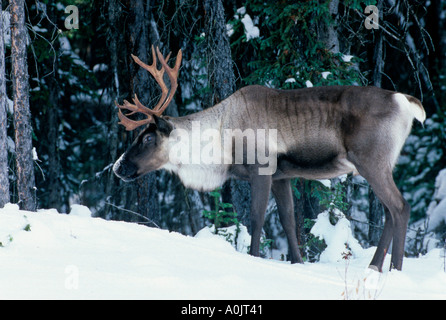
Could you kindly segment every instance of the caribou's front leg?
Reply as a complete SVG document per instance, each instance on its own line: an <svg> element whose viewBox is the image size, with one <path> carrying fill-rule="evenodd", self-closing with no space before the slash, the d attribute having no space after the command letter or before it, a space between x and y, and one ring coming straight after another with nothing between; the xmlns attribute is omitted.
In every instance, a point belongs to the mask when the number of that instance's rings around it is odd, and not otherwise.
<svg viewBox="0 0 446 320"><path fill-rule="evenodd" d="M265 213L268 202L272 179L271 176L265 175L256 175L250 180L251 186L251 241L250 254L254 256L259 256L260 252L260 241L262 228L263 228Z"/></svg>
<svg viewBox="0 0 446 320"><path fill-rule="evenodd" d="M296 224L294 214L294 205L292 195L292 190L289 178L282 180L277 180L273 181L272 186L272 191L275 198L280 219L281 223L286 235L288 240L291 263L303 263L303 262L298 245L296 230Z"/></svg>

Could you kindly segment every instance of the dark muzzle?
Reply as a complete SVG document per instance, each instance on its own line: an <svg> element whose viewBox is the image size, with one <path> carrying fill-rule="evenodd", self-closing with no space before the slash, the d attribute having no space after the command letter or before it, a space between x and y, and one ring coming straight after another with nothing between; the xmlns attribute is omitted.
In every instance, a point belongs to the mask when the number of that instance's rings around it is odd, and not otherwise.
<svg viewBox="0 0 446 320"><path fill-rule="evenodd" d="M129 181L134 180L137 176L137 166L131 162L126 160L126 159L121 157L114 165L113 168L114 173L120 178L125 181Z"/></svg>

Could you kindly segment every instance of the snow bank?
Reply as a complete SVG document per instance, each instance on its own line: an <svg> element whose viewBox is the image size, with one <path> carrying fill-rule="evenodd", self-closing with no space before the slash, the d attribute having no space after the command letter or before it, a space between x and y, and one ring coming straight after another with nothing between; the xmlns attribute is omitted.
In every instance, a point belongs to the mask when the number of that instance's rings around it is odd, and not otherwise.
<svg viewBox="0 0 446 320"><path fill-rule="evenodd" d="M238 229L236 225L224 228L219 228L218 234L215 233L215 226L213 225L210 227L206 227L199 231L195 236L195 238L205 239L209 239L210 241L214 241L216 245L232 246L236 251L243 253L248 253L251 240L251 236L249 234L247 229L245 225L240 224ZM221 241L223 239L226 241Z"/></svg>
<svg viewBox="0 0 446 320"><path fill-rule="evenodd" d="M334 214L338 220L334 226L330 221L330 212L327 210L319 214L313 227L310 232L314 235L322 240L324 240L327 246L325 250L321 253L320 262L326 263L329 262L338 262L349 257L351 254L355 259L364 255L364 251L357 240L354 237L351 228L350 222L340 210L334 208Z"/></svg>
<svg viewBox="0 0 446 320"><path fill-rule="evenodd" d="M88 207L74 206L69 214L58 214L56 210L42 210L37 213L22 211L15 205L7 204L0 212L0 299L237 299L375 299L446 299L446 274L444 267L443 251L437 249L418 259L405 259L403 272L384 272L372 287L367 282L368 275L365 271L373 253L373 249L364 250L364 256L351 257L347 266L345 261L295 265L275 260L257 258L238 252L221 237L213 237L211 230L206 230L196 237L189 237L173 232L124 222L110 221L90 217ZM341 220L335 227L344 230L345 234L345 221ZM340 242L332 229L332 243ZM358 283L362 284L361 290L357 291ZM322 217L318 221L322 222L326 219Z"/></svg>
<svg viewBox="0 0 446 320"><path fill-rule="evenodd" d="M76 204L73 204L71 207L70 215L72 216L85 217L92 217L92 214L89 208L85 206Z"/></svg>

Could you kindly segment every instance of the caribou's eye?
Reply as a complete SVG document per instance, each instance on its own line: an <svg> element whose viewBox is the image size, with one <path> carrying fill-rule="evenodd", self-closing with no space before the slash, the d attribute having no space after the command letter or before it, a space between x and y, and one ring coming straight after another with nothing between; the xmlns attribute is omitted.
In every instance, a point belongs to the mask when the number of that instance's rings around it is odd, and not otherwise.
<svg viewBox="0 0 446 320"><path fill-rule="evenodd" d="M153 138L152 134L150 134L146 135L143 139L144 143L148 144L152 142L153 140Z"/></svg>

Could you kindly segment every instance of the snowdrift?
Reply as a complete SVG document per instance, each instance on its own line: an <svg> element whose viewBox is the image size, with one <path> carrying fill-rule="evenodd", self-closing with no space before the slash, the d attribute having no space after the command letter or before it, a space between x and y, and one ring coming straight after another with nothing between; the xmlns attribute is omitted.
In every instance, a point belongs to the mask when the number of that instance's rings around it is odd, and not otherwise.
<svg viewBox="0 0 446 320"><path fill-rule="evenodd" d="M176 233L129 223L92 218L88 208L81 206L73 206L70 215L60 214L53 210L42 210L36 213L20 211L16 205L8 204L0 213L0 299L269 299L446 299L446 277L444 251L439 249L432 250L425 256L418 258L405 258L402 272L393 271L380 274L370 271L367 267L375 248L368 249L345 260L321 262L312 264L296 265L274 260L257 258L238 252L225 240L210 233L196 237L189 237Z"/></svg>

